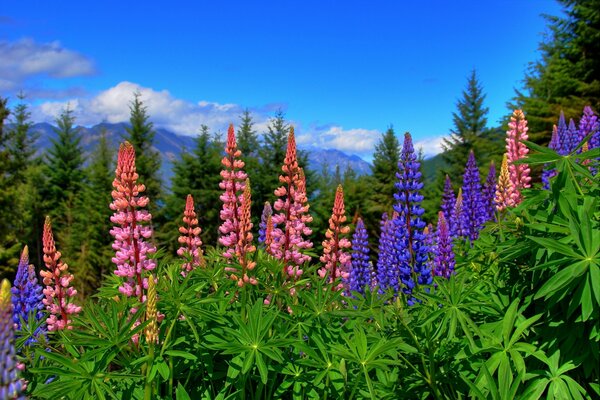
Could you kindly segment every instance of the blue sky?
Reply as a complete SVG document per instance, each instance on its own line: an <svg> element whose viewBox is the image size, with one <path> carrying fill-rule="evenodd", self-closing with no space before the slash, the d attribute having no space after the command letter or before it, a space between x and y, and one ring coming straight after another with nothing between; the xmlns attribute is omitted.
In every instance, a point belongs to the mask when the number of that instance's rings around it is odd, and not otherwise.
<svg viewBox="0 0 600 400"><path fill-rule="evenodd" d="M490 108L489 121L492 125L509 112L505 105L519 86L528 62L538 59L537 47L546 29L541 13L558 14L561 8L553 1L455 1L305 1L209 2L203 1L145 2L105 1L92 3L69 1L31 1L5 2L0 13L0 94L12 96L23 88L33 105L33 116L38 120L51 120L67 102L74 108L80 124L127 119L127 102L133 90L141 90L156 124L184 134L195 134L202 122L221 132L229 122L237 123L239 112L247 107L254 113L261 131L274 110L282 106L288 119L296 125L301 143L337 148L369 158L380 133L392 123L398 134L408 130L429 154L437 152L439 140L452 126L452 113L471 69L476 68L487 95L486 105Z"/></svg>

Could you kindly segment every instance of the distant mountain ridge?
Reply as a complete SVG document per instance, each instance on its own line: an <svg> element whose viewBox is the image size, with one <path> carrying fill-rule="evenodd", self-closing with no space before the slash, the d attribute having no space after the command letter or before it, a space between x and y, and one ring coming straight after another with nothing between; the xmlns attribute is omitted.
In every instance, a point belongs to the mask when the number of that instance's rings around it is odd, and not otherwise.
<svg viewBox="0 0 600 400"><path fill-rule="evenodd" d="M350 155L335 149L323 149L315 147L299 147L308 152L309 168L317 173L321 173L326 165L329 172L333 173L338 164L341 171L345 171L348 167L352 168L359 176L371 173L371 165L356 155ZM195 146L194 137L190 136L179 135L164 128L155 128L154 148L160 153L162 158L161 175L168 185L173 174L172 172L173 162L179 159L181 153L185 150L192 151ZM101 136L101 132L104 130L110 146L116 150L119 144L127 134L126 129L128 123L102 123L89 127L79 126L82 138L81 142L86 158L93 152ZM31 132L40 135L36 144L40 151L50 148L52 144L51 140L56 138L55 127L48 123L36 123L31 127Z"/></svg>

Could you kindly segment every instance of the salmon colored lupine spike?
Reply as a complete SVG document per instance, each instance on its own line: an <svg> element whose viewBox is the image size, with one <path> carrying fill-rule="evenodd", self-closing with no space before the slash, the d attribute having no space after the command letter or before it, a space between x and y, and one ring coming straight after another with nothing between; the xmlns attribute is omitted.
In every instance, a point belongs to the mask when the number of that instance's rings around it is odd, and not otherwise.
<svg viewBox="0 0 600 400"><path fill-rule="evenodd" d="M308 255L302 254L301 251L312 247L312 242L304 238L313 232L305 225L313 220L308 212L309 206L306 191L306 185L304 172L298 165L295 140L293 127L291 127L288 139L286 154L282 168L283 174L279 176L279 180L283 185L276 189L274 193L278 198L272 207L277 211L272 217L273 229L269 253L284 262L283 275L295 280L303 273L301 266L312 258Z"/></svg>
<svg viewBox="0 0 600 400"><path fill-rule="evenodd" d="M50 314L46 321L49 331L53 331L67 329L72 329L70 316L81 312L81 307L72 302L72 298L78 293L71 285L73 279L73 275L68 273L68 265L60 260L61 254L56 248L52 230L50 218L47 216L45 220L42 239L44 256L43 257L47 270L40 271L40 274L46 287L43 291L45 298L43 302L49 314Z"/></svg>
<svg viewBox="0 0 600 400"><path fill-rule="evenodd" d="M219 197L223 203L220 213L220 218L223 222L219 228L220 236L218 242L226 248L223 254L226 259L231 259L236 255L239 239L239 220L241 203L247 175L243 170L245 164L240 158L241 152L237 147L234 128L231 123L228 129L227 140L225 151L226 155L222 159L221 163L224 167L221 173L222 180L218 186L225 192Z"/></svg>
<svg viewBox="0 0 600 400"><path fill-rule="evenodd" d="M151 224L152 215L145 208L149 202L148 197L140 195L147 189L144 185L137 182L139 176L136 170L135 159L135 151L132 145L127 141L120 145L112 193L113 201L109 206L114 212L110 219L116 226L111 229L110 233L115 239L112 246L115 251L115 256L112 260L116 265L115 275L126 279L118 290L128 297L136 297L140 303L145 299L144 291L147 287L147 280L143 272L153 270L156 266L156 262L148 257L156 251L156 247L149 243L153 232Z"/></svg>
<svg viewBox="0 0 600 400"><path fill-rule="evenodd" d="M338 185L336 192L331 218L329 220L329 227L326 233L326 238L323 242L323 246L324 252L320 259L325 265L317 271L321 278L327 278L327 282L334 285L333 290L348 289L348 285L349 269L351 261L351 257L349 253L344 250L351 248L351 241L347 238L341 236L348 234L350 230L349 226L343 226L347 219L345 214L344 195L342 186ZM341 281L336 284L339 278Z"/></svg>
<svg viewBox="0 0 600 400"><path fill-rule="evenodd" d="M515 164L516 161L527 157L529 150L525 144L520 141L528 139L527 131L528 133L527 121L522 110L515 110L508 125L509 129L507 132L506 145L509 175L512 186L512 190L510 194L511 201L514 205L518 205L522 200L521 190L530 187L530 169L528 164Z"/></svg>
<svg viewBox="0 0 600 400"><path fill-rule="evenodd" d="M251 191L249 179L246 179L240 210L240 216L239 240L236 248L236 252L241 269L239 276L232 274L232 279L236 280L239 287L241 287L248 283L254 285L258 283L255 277L249 277L248 273L254 269L256 263L250 259L251 254L256 250L256 247L252 244L253 236L251 232L253 225L251 222Z"/></svg>
<svg viewBox="0 0 600 400"><path fill-rule="evenodd" d="M182 246L177 250L177 254L186 260L182 265L181 275L185 276L192 270L197 267L206 267L206 262L204 257L200 235L202 231L199 225L198 219L194 207L194 200L191 194L187 194L186 203L183 219L184 226L179 227L180 235L178 241Z"/></svg>
<svg viewBox="0 0 600 400"><path fill-rule="evenodd" d="M146 327L144 332L147 343L158 343L158 322L157 299L157 292L155 279L151 273L148 279L147 303L146 310L146 319L149 323Z"/></svg>
<svg viewBox="0 0 600 400"><path fill-rule="evenodd" d="M504 154L497 186L496 191L495 197L496 209L499 211L503 211L508 207L512 207L514 204L511 194L513 192L512 183L509 176L507 154Z"/></svg>

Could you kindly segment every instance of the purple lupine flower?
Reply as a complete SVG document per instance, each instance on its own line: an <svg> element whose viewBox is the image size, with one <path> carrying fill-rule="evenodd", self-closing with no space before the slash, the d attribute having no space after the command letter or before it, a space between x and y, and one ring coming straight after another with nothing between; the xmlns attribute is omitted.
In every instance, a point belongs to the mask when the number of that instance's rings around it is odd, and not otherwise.
<svg viewBox="0 0 600 400"><path fill-rule="evenodd" d="M387 276L394 276L398 275L394 272L396 263L393 260L393 254L392 250L393 242L393 218L388 218L388 213L383 213L380 224L381 230L378 249L379 252L377 264L377 281L380 293L384 293L390 286L396 294L398 290L397 278L392 286Z"/></svg>
<svg viewBox="0 0 600 400"><path fill-rule="evenodd" d="M13 315L13 305L11 299L11 289L9 281L5 279L0 283L0 399L26 399L23 395L23 382L17 376L17 363L14 342L15 341Z"/></svg>
<svg viewBox="0 0 600 400"><path fill-rule="evenodd" d="M367 231L361 218L359 218L357 222L356 228L352 238L352 255L349 280L349 289L364 294L365 288L371 284L372 280L373 270L372 265L369 261L369 252Z"/></svg>
<svg viewBox="0 0 600 400"><path fill-rule="evenodd" d="M449 232L448 226L445 218L443 212L438 212L437 239L434 254L434 274L437 276L441 276L448 279L454 271L455 263L455 259L452 241Z"/></svg>
<svg viewBox="0 0 600 400"><path fill-rule="evenodd" d="M464 215L462 188L460 188L456 199L455 206L453 210L451 219L452 223L450 224L451 228L451 236L454 238L466 237L468 235L468 231L466 222L466 218Z"/></svg>
<svg viewBox="0 0 600 400"><path fill-rule="evenodd" d="M423 196L419 193L423 186L421 179L420 164L414 151L412 139L407 131L404 138L404 142L398 165L399 170L396 174L397 180L394 187L398 190L394 195L395 202L394 209L399 215L395 220L395 230L394 247L399 265L399 277L403 285L402 289L405 294L410 295L415 284L412 275L416 277L418 284L424 285L432 283L431 272L427 265L428 251L423 230L425 223L421 218L424 212L421 203Z"/></svg>
<svg viewBox="0 0 600 400"><path fill-rule="evenodd" d="M591 133L593 133L592 137L589 141L588 149L600 147L600 123L597 116L591 108L590 106L585 106L579 125L579 129L580 141L582 140Z"/></svg>
<svg viewBox="0 0 600 400"><path fill-rule="evenodd" d="M482 196L483 218L483 223L494 219L495 212L496 208L495 200L496 184L496 169L493 160L490 164L489 171L485 182L483 188ZM447 224L447 218L446 221Z"/></svg>
<svg viewBox="0 0 600 400"><path fill-rule="evenodd" d="M12 295L12 301L14 308L13 319L16 331L21 331L23 327L21 326L22 321L27 324L29 321L30 316L36 321L42 321L44 316L43 310L44 306L42 300L44 296L42 292L43 288L38 282L34 266L29 264L28 246L25 246L21 255L13 288L11 289ZM28 338L24 345L28 345L35 342L38 336L44 334L46 327L44 322L38 327L34 333L34 337Z"/></svg>
<svg viewBox="0 0 600 400"><path fill-rule="evenodd" d="M542 180L544 189L548 190L550 187L549 179L557 175L556 169L545 167L542 173ZM553 150L560 154L560 139L558 133L558 129L556 125L554 125L551 140L548 147Z"/></svg>
<svg viewBox="0 0 600 400"><path fill-rule="evenodd" d="M456 199L455 195L449 175L447 173L445 180L444 186L444 190L442 196L441 210L444 214L446 219L450 225L451 218L455 205Z"/></svg>
<svg viewBox="0 0 600 400"><path fill-rule="evenodd" d="M572 152L577 146L579 141L579 134L573 119L570 119L569 122L568 127L566 131L566 135L563 142L565 152L568 154Z"/></svg>
<svg viewBox="0 0 600 400"><path fill-rule="evenodd" d="M266 240L266 234L269 215L270 217L273 213L271 205L268 201L265 202L261 217L261 220L259 224L259 232L258 241L263 247Z"/></svg>
<svg viewBox="0 0 600 400"><path fill-rule="evenodd" d="M570 151L569 152L568 135L568 130L563 111L561 110L557 127L558 142L558 146L556 150L560 155L567 155Z"/></svg>
<svg viewBox="0 0 600 400"><path fill-rule="evenodd" d="M472 241L477 239L485 218L485 214L484 205L482 199L482 190L479 173L474 154L471 149L463 177L463 217L465 220L468 238Z"/></svg>

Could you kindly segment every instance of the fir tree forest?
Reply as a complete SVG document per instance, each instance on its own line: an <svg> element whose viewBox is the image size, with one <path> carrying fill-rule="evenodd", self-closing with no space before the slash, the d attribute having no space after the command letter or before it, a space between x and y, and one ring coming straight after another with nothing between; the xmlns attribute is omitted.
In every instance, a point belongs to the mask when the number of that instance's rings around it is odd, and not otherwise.
<svg viewBox="0 0 600 400"><path fill-rule="evenodd" d="M0 97L0 399L552 399L600 399L600 37L599 1L560 0L564 13L545 17L550 35L524 73L522 85L507 102L508 113L496 126L488 120L487 91L475 68L466 72L441 154L425 158L400 121L384 127L374 151L370 174L337 167L333 172L311 168L308 151L297 146L295 127L282 108L272 114L265 127L246 108L224 133L200 125L191 146L174 159L168 181L160 172L164 160L155 148L157 129L142 93L130 93L126 130L116 146L104 131L86 156L76 113L67 106L55 115L51 142L41 149L26 92L16 98Z"/></svg>

